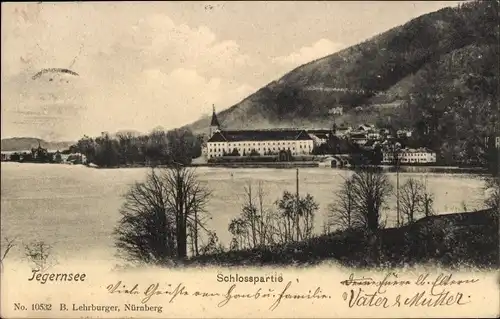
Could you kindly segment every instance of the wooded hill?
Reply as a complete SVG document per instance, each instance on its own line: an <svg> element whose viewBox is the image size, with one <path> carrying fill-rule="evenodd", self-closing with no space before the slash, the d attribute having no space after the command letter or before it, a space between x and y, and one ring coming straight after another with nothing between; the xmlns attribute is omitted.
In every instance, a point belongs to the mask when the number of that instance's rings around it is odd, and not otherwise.
<svg viewBox="0 0 500 319"><path fill-rule="evenodd" d="M346 122L351 125L367 121L381 125L414 128L418 139L426 146L433 148L449 160L465 157L480 157L486 152L485 137L494 134L498 119L499 26L498 1L467 2L457 7L447 8L421 16L361 43L336 53L300 66L241 101L218 115L224 126L232 129L249 128L296 127L309 128L330 126L332 121L328 109L341 105L345 113L337 119L337 123ZM205 133L209 124L209 119L204 118L188 126L196 132Z"/></svg>

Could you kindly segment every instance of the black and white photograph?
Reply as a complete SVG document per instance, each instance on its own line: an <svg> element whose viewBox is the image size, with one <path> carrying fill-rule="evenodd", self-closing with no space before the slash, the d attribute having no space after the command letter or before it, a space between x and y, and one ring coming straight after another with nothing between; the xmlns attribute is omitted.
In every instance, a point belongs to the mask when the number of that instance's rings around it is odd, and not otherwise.
<svg viewBox="0 0 500 319"><path fill-rule="evenodd" d="M499 1L316 1L4 2L1 6L1 318L167 318L444 317L496 317L500 315L498 272L500 264L499 224L500 194L499 54L500 48Z"/></svg>

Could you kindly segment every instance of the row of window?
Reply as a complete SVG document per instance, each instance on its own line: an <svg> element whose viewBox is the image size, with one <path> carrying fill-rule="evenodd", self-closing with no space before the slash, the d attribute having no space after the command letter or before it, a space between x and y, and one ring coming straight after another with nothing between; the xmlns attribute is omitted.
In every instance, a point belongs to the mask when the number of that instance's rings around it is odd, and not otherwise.
<svg viewBox="0 0 500 319"><path fill-rule="evenodd" d="M255 142L251 143L249 142L245 142L229 143L228 145L229 147L246 146L275 145L292 145L296 143L296 141L288 141L286 142ZM214 144L217 146L221 146L226 144L226 142L210 142L210 144ZM298 140L299 144L303 144L312 143L312 141L299 141Z"/></svg>
<svg viewBox="0 0 500 319"><path fill-rule="evenodd" d="M435 154L423 153L400 153L401 157L422 157L431 156L435 156ZM391 157L394 155L390 153L388 155L387 153L383 156Z"/></svg>
<svg viewBox="0 0 500 319"><path fill-rule="evenodd" d="M405 156L408 157L424 157L430 155L430 154L414 153L407 154L403 153L402 156L405 157Z"/></svg>
<svg viewBox="0 0 500 319"><path fill-rule="evenodd" d="M259 147L254 149L257 151L276 151L276 147L268 148L267 149L263 147ZM222 152L226 149L222 148L209 148L208 151L209 153L218 152ZM242 152L243 151L247 152L251 152L252 148L246 148L240 149L242 148L237 148L238 152ZM310 151L312 148L310 144L308 148L306 145L299 145L300 150L301 149L305 149L309 148ZM288 147L288 151L289 150L295 151L296 147ZM286 150L285 147L277 147L278 150ZM231 149L227 150L225 150L230 152L233 150Z"/></svg>
<svg viewBox="0 0 500 319"><path fill-rule="evenodd" d="M402 159L401 162L404 163L409 163L407 162L415 163L413 162L426 163L435 162L435 159ZM390 163L391 161L392 160L384 159L383 162Z"/></svg>
<svg viewBox="0 0 500 319"><path fill-rule="evenodd" d="M427 160L425 159L402 159L402 162L427 162Z"/></svg>
<svg viewBox="0 0 500 319"><path fill-rule="evenodd" d="M208 153L208 158L220 157L224 155L222 152L217 152L209 154ZM291 152L292 155L296 155L301 154L305 155L306 154L310 154L310 152L308 152L304 150L304 151L298 153L296 152ZM239 155L242 156L242 154Z"/></svg>

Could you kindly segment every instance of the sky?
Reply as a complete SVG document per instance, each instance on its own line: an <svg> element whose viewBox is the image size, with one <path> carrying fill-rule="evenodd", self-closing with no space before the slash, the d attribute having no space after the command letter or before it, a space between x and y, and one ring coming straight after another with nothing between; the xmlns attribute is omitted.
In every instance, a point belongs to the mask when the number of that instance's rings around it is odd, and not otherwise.
<svg viewBox="0 0 500 319"><path fill-rule="evenodd" d="M403 2L243 2L76 2L54 3L2 3L1 18L1 137L38 137L48 140L75 140L84 135L95 136L104 131L113 132L124 130L147 132L159 127L167 129L183 126L211 113L213 104L220 111L234 105L270 82L276 80L296 67L363 41L423 14L459 4L453 1ZM75 72L79 75L57 72L47 72L38 77L33 78L39 71L51 68L64 68Z"/></svg>

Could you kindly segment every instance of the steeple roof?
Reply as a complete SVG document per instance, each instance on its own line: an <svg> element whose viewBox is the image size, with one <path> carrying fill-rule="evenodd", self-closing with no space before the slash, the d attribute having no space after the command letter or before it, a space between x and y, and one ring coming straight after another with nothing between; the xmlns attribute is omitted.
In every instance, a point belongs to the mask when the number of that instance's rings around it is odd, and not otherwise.
<svg viewBox="0 0 500 319"><path fill-rule="evenodd" d="M210 126L215 126L219 127L220 125L215 112L215 106L213 106L213 112Z"/></svg>

